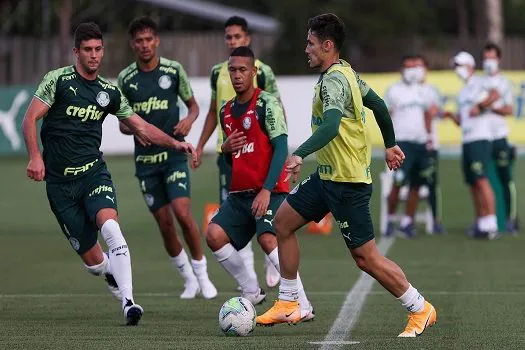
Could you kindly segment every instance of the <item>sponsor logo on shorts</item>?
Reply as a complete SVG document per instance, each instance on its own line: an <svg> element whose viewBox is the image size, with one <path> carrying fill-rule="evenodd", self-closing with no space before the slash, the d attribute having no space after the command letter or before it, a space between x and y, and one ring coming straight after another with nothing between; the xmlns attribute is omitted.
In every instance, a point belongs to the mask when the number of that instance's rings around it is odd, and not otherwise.
<svg viewBox="0 0 525 350"><path fill-rule="evenodd" d="M154 198L151 194L147 193L146 194L145 192L144 197L146 203L149 207L153 206L154 202Z"/></svg>
<svg viewBox="0 0 525 350"><path fill-rule="evenodd" d="M80 173L82 173L92 168L97 161L98 163L98 159L79 167L68 167L64 169L64 176L71 175L75 176L76 175Z"/></svg>
<svg viewBox="0 0 525 350"><path fill-rule="evenodd" d="M166 178L166 184L178 182L177 181L177 180L182 179L186 179L187 177L187 175L185 171L174 171L171 175Z"/></svg>
<svg viewBox="0 0 525 350"><path fill-rule="evenodd" d="M75 238L70 236L69 241L72 247L75 251L78 251L80 247L80 242Z"/></svg>
<svg viewBox="0 0 525 350"><path fill-rule="evenodd" d="M113 188L110 186L104 185L100 185L92 191L90 192L89 197L93 196L94 195L98 195L102 193L103 192L109 192L113 193ZM106 197L108 197L107 195Z"/></svg>
<svg viewBox="0 0 525 350"><path fill-rule="evenodd" d="M349 228L349 225L347 221L342 222L340 221L336 221L336 222L338 225L340 229Z"/></svg>

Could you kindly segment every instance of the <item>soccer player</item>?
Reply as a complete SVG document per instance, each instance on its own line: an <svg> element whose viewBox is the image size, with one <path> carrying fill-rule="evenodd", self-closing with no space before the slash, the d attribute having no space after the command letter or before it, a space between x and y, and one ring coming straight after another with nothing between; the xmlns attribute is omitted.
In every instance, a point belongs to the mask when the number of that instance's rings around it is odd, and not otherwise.
<svg viewBox="0 0 525 350"><path fill-rule="evenodd" d="M306 50L309 66L320 71L321 75L315 89L311 121L313 133L288 159L286 170L294 182L297 178L304 158L316 151L317 170L293 189L278 210L274 220L274 228L277 235L281 276L278 299L270 310L258 317L256 322L261 325L271 325L279 323L294 323L300 320L300 306L297 300L298 288L297 272L299 261L299 248L295 231L308 222L321 220L328 212L332 213L338 224L345 242L358 267L373 277L402 303L410 313L408 324L399 337L415 337L436 322L436 310L407 280L401 268L380 254L375 242L369 207L372 189L370 169L371 155L371 143L366 124L366 116L363 105L372 109L382 133L386 149L385 159L390 169L398 169L404 158L403 151L396 145L393 126L385 104L367 84L359 78L350 65L339 58L345 35L343 22L334 14L325 14L309 19Z"/></svg>
<svg viewBox="0 0 525 350"><path fill-rule="evenodd" d="M511 168L511 149L508 142L508 138L509 130L505 118L512 115L513 111L513 101L512 86L511 82L500 73L499 66L501 58L501 50L499 46L489 43L483 48L483 68L486 74L486 84L487 88L496 90L501 97L487 108L483 110L483 114L489 116L493 130L492 157L496 165L497 175L502 186L504 196L507 224L507 231L511 233L517 233L518 227L516 203L517 203L515 186L512 177Z"/></svg>
<svg viewBox="0 0 525 350"><path fill-rule="evenodd" d="M494 193L487 177L488 165L491 159L492 149L491 143L493 135L490 116L480 112L487 108L501 97L496 90L487 88L483 77L477 76L474 71L475 61L470 53L461 50L453 59L456 74L464 81L465 85L461 90L458 97L459 114L455 115L446 111L445 116L453 119L462 128L462 165L466 183L470 186L476 218L475 228L466 232L474 238L494 239L498 237Z"/></svg>
<svg viewBox="0 0 525 350"><path fill-rule="evenodd" d="M157 222L163 239L165 248L174 267L184 279L184 290L179 297L183 299L194 299L200 292L205 299L215 298L218 292L208 277L206 258L203 254L200 244L199 229L192 215L190 197L191 187L186 155L182 152L159 146L144 147L135 138L135 161L136 175L147 206ZM179 141L183 141L199 113L199 108L195 99L187 76L181 64L158 55L157 50L161 40L157 34L157 25L150 17L140 17L131 22L129 29L132 49L135 53L137 60L122 71L118 77L118 85L129 101L135 112L145 120L156 126ZM191 254L191 264L181 242L177 236L173 214L178 221ZM179 119L178 95L188 107L189 112L185 119ZM120 123L120 130L128 135L132 133L124 123Z"/></svg>
<svg viewBox="0 0 525 350"><path fill-rule="evenodd" d="M211 222L206 233L206 240L213 253L222 266L234 277L241 287L243 296L255 304L262 302L266 296L255 278L249 272L237 250L242 249L252 238L256 234L258 242L278 272L279 260L273 220L276 212L289 190L289 185L284 181L286 176L284 169L288 149L287 144L287 129L282 106L278 99L269 93L253 86L253 79L257 73L253 51L245 46L234 49L228 61L228 69L236 95L220 109L220 125L226 137L221 150L232 167L232 176L228 196ZM301 304L300 321L312 320L314 316L313 308L307 298L301 283L298 278L298 293Z"/></svg>
<svg viewBox="0 0 525 350"><path fill-rule="evenodd" d="M197 167L199 166L203 148L218 125L219 111L224 104L235 96L235 92L230 79L228 69L228 61L224 61L216 65L212 68L210 77L211 83L211 100L209 109L203 129L196 149L198 158ZM251 35L249 30L247 21L242 17L234 16L228 19L224 25L225 37L225 42L230 53L239 46L249 46L251 41ZM216 150L218 154L217 163L219 170L219 199L221 204L224 202L228 194L231 177L231 168L226 162L221 150L223 139L222 133L219 129ZM275 76L271 68L256 58L255 63L257 70L257 75L253 80L254 85L278 98L279 94L276 83ZM257 278L254 266L254 255L250 241L240 252L242 258L245 262L252 277ZM265 263L266 275L266 282L269 287L274 287L278 284L280 276L270 261L267 258Z"/></svg>
<svg viewBox="0 0 525 350"><path fill-rule="evenodd" d="M50 206L64 234L91 274L106 277L109 288L113 295L121 299L124 316L128 325L137 325L143 313L142 307L134 302L132 290L132 273L129 249L118 222L116 193L108 170L99 148L101 143L103 121L109 113L116 115L136 136L144 144L155 144L176 149L181 152L194 153L193 147L188 143L177 141L135 114L118 87L98 75L99 67L104 54L102 33L95 23L81 23L75 30L73 51L76 57L76 64L50 71L44 76L26 113L23 123L23 132L29 155L27 176L36 181L46 180L46 189ZM38 146L36 122L43 117L41 140L44 148L42 157ZM99 229L109 251L104 253L97 239Z"/></svg>
<svg viewBox="0 0 525 350"><path fill-rule="evenodd" d="M410 187L405 214L401 220L399 229L406 237L413 238L416 234L414 222L414 216L416 212L419 198L419 187L427 182L426 177L431 176L431 169L429 163L428 151L431 147L431 122L432 118L431 107L425 99L424 89L421 83L424 77L425 72L424 68L420 63L419 57L412 55L403 57L401 70L402 80L391 86L387 91L385 97L385 102L391 114L398 144L406 157L400 168L394 173L394 182L388 200L388 223L386 235L391 236L395 232L393 220L396 212L399 199L399 194L401 187L408 183Z"/></svg>

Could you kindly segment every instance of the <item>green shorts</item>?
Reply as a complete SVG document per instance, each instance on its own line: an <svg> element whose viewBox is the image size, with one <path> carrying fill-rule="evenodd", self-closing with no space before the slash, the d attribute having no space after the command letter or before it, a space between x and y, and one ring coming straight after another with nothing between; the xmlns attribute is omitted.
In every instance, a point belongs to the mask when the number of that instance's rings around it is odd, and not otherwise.
<svg viewBox="0 0 525 350"><path fill-rule="evenodd" d="M497 139L492 142L492 157L495 162L496 166L501 168L510 166L512 158L511 151L507 138L503 138L501 139Z"/></svg>
<svg viewBox="0 0 525 350"><path fill-rule="evenodd" d="M105 166L80 179L71 181L64 183L47 183L46 188L47 196L52 210L63 232L73 248L80 255L84 254L96 244L98 236L98 228L96 225L96 215L100 209L111 208L117 210L117 203L116 192L112 182L110 173Z"/></svg>
<svg viewBox="0 0 525 350"><path fill-rule="evenodd" d="M425 184L430 173L428 151L425 144L423 144L412 142L399 141L398 145L405 155L405 159L400 168L395 171L394 179L396 186L402 186L408 183L417 186Z"/></svg>
<svg viewBox="0 0 525 350"><path fill-rule="evenodd" d="M488 166L491 160L492 152L492 143L487 140L481 140L462 144L462 165L464 174L465 182L470 185L474 185L478 180L487 177Z"/></svg>
<svg viewBox="0 0 525 350"><path fill-rule="evenodd" d="M225 201L228 196L229 191L230 187L232 174L232 170L231 166L228 162L226 156L222 153L218 153L217 164L219 171L219 203L221 204Z"/></svg>
<svg viewBox="0 0 525 350"><path fill-rule="evenodd" d="M436 186L438 182L438 177L437 179L438 172L438 168L439 154L437 150L426 150L426 158L425 165L426 163L426 168L419 172L419 179L415 183L418 185Z"/></svg>
<svg viewBox="0 0 525 350"><path fill-rule="evenodd" d="M139 185L149 210L153 213L164 206L169 204L173 199L185 197L190 197L191 187L190 176L187 161L169 162L160 167L158 171L147 176L139 176Z"/></svg>
<svg viewBox="0 0 525 350"><path fill-rule="evenodd" d="M350 183L336 182L321 180L318 173L316 172L308 177L292 190L286 199L290 206L295 210L307 221L313 221L318 222L325 217L327 213L331 212L335 219L346 244L349 249L356 249L374 238L374 231L370 213L369 204L372 193L372 184L358 183Z"/></svg>
<svg viewBox="0 0 525 350"><path fill-rule="evenodd" d="M256 233L257 237L265 233L275 234L273 226L273 220L277 210L286 197L286 193L271 193L270 202L266 214L261 219L256 220L252 213L251 207L257 193L231 193L226 199L219 209L216 215L212 218L211 222L220 226L226 233L230 239L232 245L238 250L244 248Z"/></svg>

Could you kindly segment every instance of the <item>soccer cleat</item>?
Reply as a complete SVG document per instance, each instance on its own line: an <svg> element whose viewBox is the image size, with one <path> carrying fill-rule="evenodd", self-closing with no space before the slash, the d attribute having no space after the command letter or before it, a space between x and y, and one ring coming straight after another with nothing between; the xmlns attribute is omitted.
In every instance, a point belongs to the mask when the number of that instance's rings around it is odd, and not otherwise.
<svg viewBox="0 0 525 350"><path fill-rule="evenodd" d="M519 230L519 225L517 219L513 220L508 220L506 223L506 228L507 232L514 236L515 236L518 234Z"/></svg>
<svg viewBox="0 0 525 350"><path fill-rule="evenodd" d="M124 315L126 321L126 325L136 326L139 322L144 312L143 308L139 305L138 304L134 304L132 300L128 299L125 300L127 300L126 304L123 309Z"/></svg>
<svg viewBox="0 0 525 350"><path fill-rule="evenodd" d="M278 285L279 282L281 277L278 270L275 267L269 259L270 258L266 257L265 265L266 275L266 283L269 288L273 288Z"/></svg>
<svg viewBox="0 0 525 350"><path fill-rule="evenodd" d="M400 237L405 238L415 238L416 236L416 232L415 227L413 223L410 224L404 227L400 227L399 229Z"/></svg>
<svg viewBox="0 0 525 350"><path fill-rule="evenodd" d="M198 282L195 279L194 281L190 281L185 283L184 285L185 289L184 289L183 293L180 294L180 298L183 299L195 299L197 295L201 292L201 289Z"/></svg>
<svg viewBox="0 0 525 350"><path fill-rule="evenodd" d="M245 293L243 292L241 296L242 297L250 301L253 305L257 305L260 304L265 301L266 297L265 291L263 289L259 288L259 291L256 293Z"/></svg>
<svg viewBox="0 0 525 350"><path fill-rule="evenodd" d="M406 327L404 331L397 336L399 337L416 337L421 335L427 328L432 326L436 323L437 319L437 313L434 307L426 300L422 311L418 312L410 313L408 316L408 322Z"/></svg>
<svg viewBox="0 0 525 350"><path fill-rule="evenodd" d="M105 273L105 281L107 282L108 288L108 289L113 296L114 297L118 300L122 300L122 297L116 281L113 275L109 273Z"/></svg>
<svg viewBox="0 0 525 350"><path fill-rule="evenodd" d="M432 230L432 233L430 234L437 235L441 235L445 233L445 229L444 229L443 225L435 221L434 222Z"/></svg>
<svg viewBox="0 0 525 350"><path fill-rule="evenodd" d="M298 301L290 301L276 300L272 308L271 308L262 315L257 317L256 320L257 325L270 326L281 323L295 324L301 321L301 310Z"/></svg>
<svg viewBox="0 0 525 350"><path fill-rule="evenodd" d="M218 294L218 292L216 288L209 278L201 278L203 279L198 279L201 293L205 300L206 299L211 299L215 298Z"/></svg>
<svg viewBox="0 0 525 350"><path fill-rule="evenodd" d="M301 317L300 322L306 322L313 321L315 317L315 311L312 305L310 304L309 303L309 307L304 309L302 307L301 310Z"/></svg>
<svg viewBox="0 0 525 350"><path fill-rule="evenodd" d="M394 235L395 231L395 227L393 222L389 222L388 221L386 230L385 232L385 236L388 237L392 237Z"/></svg>
<svg viewBox="0 0 525 350"><path fill-rule="evenodd" d="M468 227L465 233L468 237L474 238L479 230L477 224L478 223L475 223Z"/></svg>

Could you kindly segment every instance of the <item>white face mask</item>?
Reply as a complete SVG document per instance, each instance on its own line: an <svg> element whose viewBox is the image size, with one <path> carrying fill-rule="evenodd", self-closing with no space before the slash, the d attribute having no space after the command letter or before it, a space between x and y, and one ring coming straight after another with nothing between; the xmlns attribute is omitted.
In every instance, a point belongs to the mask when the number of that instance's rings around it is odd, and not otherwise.
<svg viewBox="0 0 525 350"><path fill-rule="evenodd" d="M455 70L456 74L464 81L466 81L470 76L470 72L467 66L459 66L455 68Z"/></svg>
<svg viewBox="0 0 525 350"><path fill-rule="evenodd" d="M418 66L419 67L415 67L415 70L414 75L415 83L417 83L419 84L424 82L425 76L425 71L424 67Z"/></svg>
<svg viewBox="0 0 525 350"><path fill-rule="evenodd" d="M417 82L418 72L417 73L418 67L413 67L411 68L404 68L402 72L402 77L404 81L408 84L413 84Z"/></svg>
<svg viewBox="0 0 525 350"><path fill-rule="evenodd" d="M499 64L498 60L493 58L488 58L490 59L485 59L483 62L483 68L484 72L488 75L492 75L496 73L497 72L499 68Z"/></svg>

